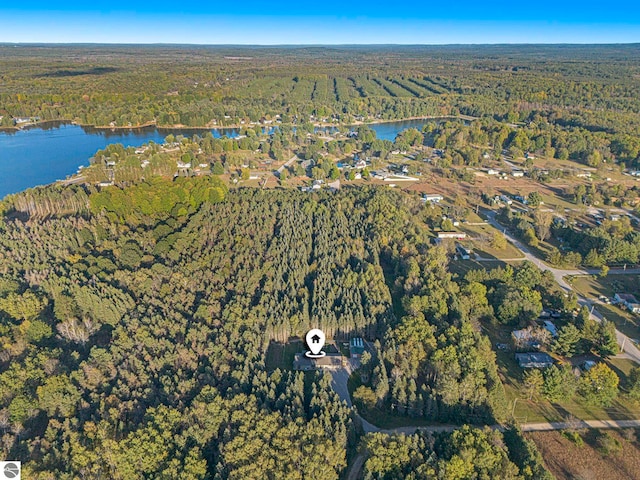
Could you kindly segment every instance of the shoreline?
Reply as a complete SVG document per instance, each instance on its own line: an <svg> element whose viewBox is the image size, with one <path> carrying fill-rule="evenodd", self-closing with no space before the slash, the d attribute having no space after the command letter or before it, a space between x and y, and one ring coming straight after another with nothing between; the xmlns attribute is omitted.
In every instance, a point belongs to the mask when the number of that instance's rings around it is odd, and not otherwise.
<svg viewBox="0 0 640 480"><path fill-rule="evenodd" d="M68 124L102 131L139 130L153 127L159 130L200 130L204 131L219 130L237 130L245 128L271 128L284 124L265 125L261 124L255 125L239 124L220 126L187 126L179 124L163 126L165 125L159 125L154 121L147 122L136 126L102 126L78 123L68 119L58 119L54 120L47 120L30 123L18 126L0 127L0 133L4 132L9 133L16 133L20 131L39 128L43 129L47 124ZM479 118L466 115L439 115L437 116L420 116L408 117L397 119L377 119L369 121L358 121L351 123L326 123L318 122L312 124L317 128L334 128L404 122L423 120L456 119L467 121L473 121ZM296 124L285 124L293 126Z"/></svg>

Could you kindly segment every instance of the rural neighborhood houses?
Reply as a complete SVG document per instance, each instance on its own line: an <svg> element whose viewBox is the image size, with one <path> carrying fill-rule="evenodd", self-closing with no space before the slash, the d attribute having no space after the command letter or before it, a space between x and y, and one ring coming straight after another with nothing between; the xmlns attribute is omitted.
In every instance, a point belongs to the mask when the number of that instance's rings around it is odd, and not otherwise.
<svg viewBox="0 0 640 480"><path fill-rule="evenodd" d="M618 304L623 305L630 311L633 313L640 314L640 303L633 294L616 293L614 297L615 300Z"/></svg>

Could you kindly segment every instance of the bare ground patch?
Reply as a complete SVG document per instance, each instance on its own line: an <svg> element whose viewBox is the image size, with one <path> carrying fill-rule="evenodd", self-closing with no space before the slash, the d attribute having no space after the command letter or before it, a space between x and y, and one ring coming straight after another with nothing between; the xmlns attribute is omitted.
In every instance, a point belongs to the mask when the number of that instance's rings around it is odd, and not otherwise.
<svg viewBox="0 0 640 480"><path fill-rule="evenodd" d="M640 455L639 430L629 429L625 431L611 430L590 430L582 434L585 443L580 447L558 431L529 433L525 434L535 442L543 457L547 468L555 475L558 480L572 480L576 479L585 480L640 480Z"/></svg>

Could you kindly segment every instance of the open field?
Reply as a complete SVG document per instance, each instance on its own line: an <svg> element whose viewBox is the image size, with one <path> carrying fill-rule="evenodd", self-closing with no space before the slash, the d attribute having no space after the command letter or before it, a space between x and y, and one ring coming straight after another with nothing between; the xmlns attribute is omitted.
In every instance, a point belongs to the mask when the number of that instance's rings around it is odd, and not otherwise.
<svg viewBox="0 0 640 480"><path fill-rule="evenodd" d="M472 270L485 269L490 269L506 265L506 263L501 261L487 262L479 262L475 260L458 260L454 261L451 261L448 266L448 270L452 273L457 275L461 277L464 277L466 273Z"/></svg>
<svg viewBox="0 0 640 480"><path fill-rule="evenodd" d="M608 430L590 430L581 435L585 445L579 446L558 431L528 433L524 435L533 440L542 454L547 468L560 480L582 479L587 480L627 480L638 479L640 475L640 443L638 437L638 429L626 429L622 431Z"/></svg>
<svg viewBox="0 0 640 480"><path fill-rule="evenodd" d="M576 276L572 281L572 286L584 296L588 298L597 298L602 295L612 298L615 293L630 293L636 295L640 295L640 284L636 275L612 275L604 278L589 276Z"/></svg>
<svg viewBox="0 0 640 480"><path fill-rule="evenodd" d="M572 284L576 291L587 298L597 299L601 295L611 298L617 293L630 293L636 295L640 295L640 285L638 281L637 275L613 275L603 278L595 278L592 276L581 276L572 278ZM632 339L640 339L640 316L618 307L614 305L596 304L595 308L607 319L614 322L619 330Z"/></svg>
<svg viewBox="0 0 640 480"><path fill-rule="evenodd" d="M268 371L272 371L278 368L282 370L288 370L292 369L294 354L304 350L304 343L301 339L284 344L272 342L267 351L265 364Z"/></svg>
<svg viewBox="0 0 640 480"><path fill-rule="evenodd" d="M494 235L497 231L495 228L488 224L484 225L471 225L468 223L462 223L459 230L466 232L469 237L476 239L469 242L474 250L481 258L492 259L524 259L523 253L508 241L506 248L500 250L492 247L491 243Z"/></svg>
<svg viewBox="0 0 640 480"><path fill-rule="evenodd" d="M605 305L599 304L594 306L602 315L606 319L615 323L617 329L626 335L636 343L640 340L640 318L636 315L620 309L619 307L612 305Z"/></svg>

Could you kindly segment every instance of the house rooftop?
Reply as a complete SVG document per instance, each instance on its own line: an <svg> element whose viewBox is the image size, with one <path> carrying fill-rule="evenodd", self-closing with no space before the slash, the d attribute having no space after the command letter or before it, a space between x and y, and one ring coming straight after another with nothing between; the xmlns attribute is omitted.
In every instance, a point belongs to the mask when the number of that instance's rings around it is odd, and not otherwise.
<svg viewBox="0 0 640 480"><path fill-rule="evenodd" d="M543 368L551 366L553 363L553 358L545 353L516 353L515 357L519 364L521 368Z"/></svg>
<svg viewBox="0 0 640 480"><path fill-rule="evenodd" d="M305 371L309 370L313 370L321 368L336 369L342 367L342 355L338 353L327 353L324 357L311 359L307 357L304 353L295 353L293 365L294 370L301 370Z"/></svg>
<svg viewBox="0 0 640 480"><path fill-rule="evenodd" d="M635 304L639 303L637 299L633 294L617 293L616 296L622 301Z"/></svg>

